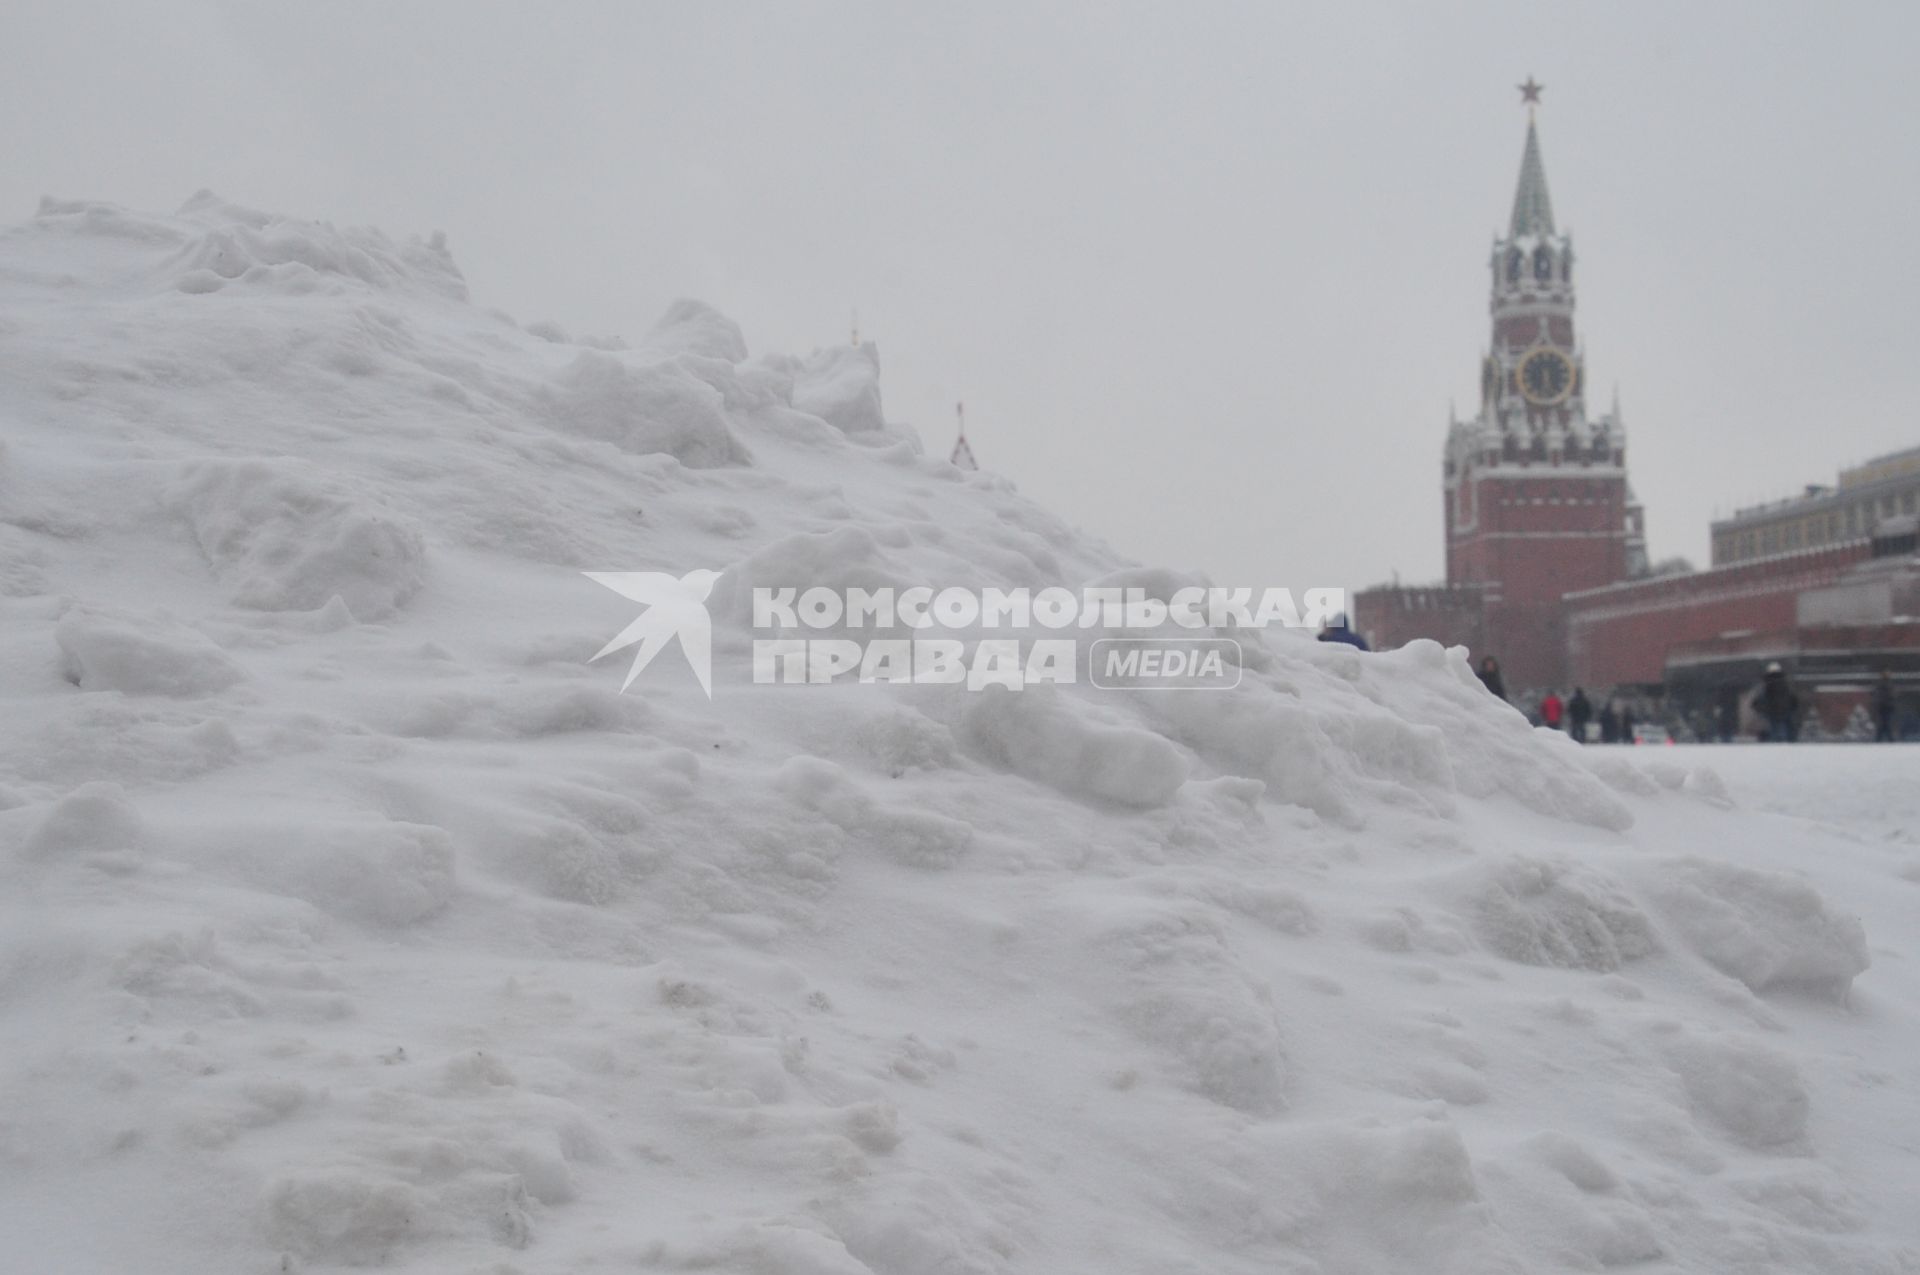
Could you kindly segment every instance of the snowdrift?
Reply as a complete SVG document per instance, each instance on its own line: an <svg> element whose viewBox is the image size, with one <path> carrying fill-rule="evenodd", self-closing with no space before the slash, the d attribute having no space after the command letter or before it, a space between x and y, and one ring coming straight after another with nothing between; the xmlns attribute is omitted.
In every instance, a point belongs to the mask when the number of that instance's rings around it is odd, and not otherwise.
<svg viewBox="0 0 1920 1275"><path fill-rule="evenodd" d="M473 307L445 245L257 213L201 193L172 217L56 200L0 237L0 662L0 1234L20 1271L732 1271L810 1275L1054 1273L1920 1270L1910 1198L1915 985L1869 966L1869 945L1911 935L1914 854L1737 807L1723 778L1695 764L1584 752L1486 696L1459 653L1427 643L1372 657L1279 630L1249 640L1241 685L1222 693L745 684L747 601L753 584L1175 587L1194 577L1136 566L985 474L960 474L884 418L872 346L761 358L716 310L682 301L631 348ZM683 572L714 568L715 698L669 657L620 695L621 668L589 658L632 614L582 570Z"/></svg>

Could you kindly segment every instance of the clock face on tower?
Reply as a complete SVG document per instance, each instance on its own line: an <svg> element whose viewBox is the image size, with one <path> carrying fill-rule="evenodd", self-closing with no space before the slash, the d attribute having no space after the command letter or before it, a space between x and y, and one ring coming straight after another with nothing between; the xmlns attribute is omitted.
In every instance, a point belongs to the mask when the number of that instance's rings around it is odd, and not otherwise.
<svg viewBox="0 0 1920 1275"><path fill-rule="evenodd" d="M1520 364L1518 371L1520 388L1527 400L1537 405L1553 405L1562 401L1571 393L1574 377L1574 370L1570 360L1556 349L1543 348L1529 353Z"/></svg>

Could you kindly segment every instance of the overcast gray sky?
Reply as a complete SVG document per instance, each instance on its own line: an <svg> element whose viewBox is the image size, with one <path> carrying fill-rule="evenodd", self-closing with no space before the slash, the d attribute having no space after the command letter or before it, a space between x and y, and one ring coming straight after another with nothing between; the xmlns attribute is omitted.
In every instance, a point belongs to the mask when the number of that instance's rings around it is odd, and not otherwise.
<svg viewBox="0 0 1920 1275"><path fill-rule="evenodd" d="M960 397L980 461L1137 558L1210 570L1222 582L1346 583L1440 575L1439 462L1449 398L1471 408L1486 331L1487 247L1508 212L1525 126L1514 85L1531 74L1548 86L1539 123L1556 214L1581 256L1579 319L1595 389L1619 386L1653 553L1705 559L1708 518L1920 439L1920 215L1920 7L1912 4L602 4L572 3L8 4L0 25L0 221L24 220L43 192L169 211L202 186L245 205L405 233L445 230L478 302L582 332L639 335L676 296L702 297L740 321L754 350L800 352L845 338L850 308L882 350L887 408L944 453Z"/></svg>

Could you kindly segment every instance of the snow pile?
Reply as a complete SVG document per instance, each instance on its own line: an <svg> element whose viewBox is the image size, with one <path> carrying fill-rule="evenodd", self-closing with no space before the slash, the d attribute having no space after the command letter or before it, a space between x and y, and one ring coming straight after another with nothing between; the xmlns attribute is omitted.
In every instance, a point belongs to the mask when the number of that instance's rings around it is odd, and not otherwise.
<svg viewBox="0 0 1920 1275"><path fill-rule="evenodd" d="M130 616L75 610L62 619L55 630L55 639L63 655L66 678L86 691L113 690L135 695L148 694L188 697L215 694L244 679L242 667L214 642L196 631L174 624L161 615Z"/></svg>
<svg viewBox="0 0 1920 1275"><path fill-rule="evenodd" d="M199 294L217 291L229 281L280 287L297 292L318 288L350 287L353 281L381 290L416 288L456 300L466 300L466 287L441 237L397 246L375 229L337 229L327 224L298 222L230 204L202 190L181 209L180 220L205 226L199 233L186 235L166 265L180 291ZM41 220L68 218L94 219L95 225L115 221L118 210L96 204L68 204L46 199L41 206Z"/></svg>
<svg viewBox="0 0 1920 1275"><path fill-rule="evenodd" d="M44 817L21 842L22 857L30 863L73 854L110 855L137 850L146 836L143 822L118 784L95 780L78 786L51 805Z"/></svg>
<svg viewBox="0 0 1920 1275"><path fill-rule="evenodd" d="M172 499L216 575L228 588L234 605L276 611L311 611L339 598L356 619L383 619L401 606L421 585L425 556L423 538L408 521L362 503L310 465L293 459L214 460L184 465Z"/></svg>
<svg viewBox="0 0 1920 1275"><path fill-rule="evenodd" d="M1855 917L1834 912L1816 890L1797 878L1781 873L1757 871L1729 861L1687 858L1661 865L1652 890L1682 938L1711 964L1757 993L1776 988L1800 989L1831 999L1844 1000L1853 980L1870 965L1863 927Z"/></svg>
<svg viewBox="0 0 1920 1275"><path fill-rule="evenodd" d="M992 687L968 708L964 728L982 756L1018 774L1046 784L1062 792L1130 806L1156 807L1170 800L1188 778L1188 764L1179 749L1165 737L1137 727L1105 723L1085 711L1072 711L1043 683L1018 693Z"/></svg>
<svg viewBox="0 0 1920 1275"><path fill-rule="evenodd" d="M631 350L471 307L445 246L256 213L201 194L173 217L57 200L0 240L0 935L0 1225L20 1270L774 1271L799 1275L1595 1270L1899 1271L1920 1268L1906 1133L1916 1120L1915 805L1896 750L1763 750L1581 750L1486 696L1459 653L1426 643L1371 657L1287 631L1247 634L1233 691L750 685L753 586L1140 587L1161 600L1204 577L1131 564L985 474L960 474L883 417L873 346L752 357L739 327L702 303L680 302ZM591 660L634 609L582 571L713 571L713 700L670 647L621 695L621 659ZM1872 808L1855 827L1788 816L1839 813L1866 791ZM1801 811L1754 812L1798 791Z"/></svg>
<svg viewBox="0 0 1920 1275"><path fill-rule="evenodd" d="M585 351L557 377L552 396L552 418L556 427L613 443L623 450L643 454L667 454L693 469L745 463L748 455L725 421L722 394L676 359L657 366L636 367L614 354Z"/></svg>
<svg viewBox="0 0 1920 1275"><path fill-rule="evenodd" d="M1463 895L1477 935L1487 949L1506 959L1526 964L1606 972L1660 950L1653 923L1633 899L1607 875L1568 859L1552 860L1516 855L1469 870L1475 881Z"/></svg>
<svg viewBox="0 0 1920 1275"><path fill-rule="evenodd" d="M745 361L748 353L745 337L738 325L701 301L683 299L674 303L650 332L645 342L647 347L672 355L690 355L734 365Z"/></svg>
<svg viewBox="0 0 1920 1275"><path fill-rule="evenodd" d="M872 342L859 345L830 347L790 366L794 376L793 406L821 418L851 434L885 429L879 384L879 361L877 348Z"/></svg>

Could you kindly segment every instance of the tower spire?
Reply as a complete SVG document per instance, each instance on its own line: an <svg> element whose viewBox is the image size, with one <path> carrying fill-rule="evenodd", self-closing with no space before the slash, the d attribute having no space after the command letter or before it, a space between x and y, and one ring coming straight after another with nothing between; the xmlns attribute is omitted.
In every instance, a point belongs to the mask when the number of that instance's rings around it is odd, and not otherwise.
<svg viewBox="0 0 1920 1275"><path fill-rule="evenodd" d="M1519 87L1530 114L1520 174L1515 196L1509 234L1514 237L1526 235L1550 235L1554 233L1552 210L1537 132L1535 113L1543 87L1530 78Z"/></svg>

